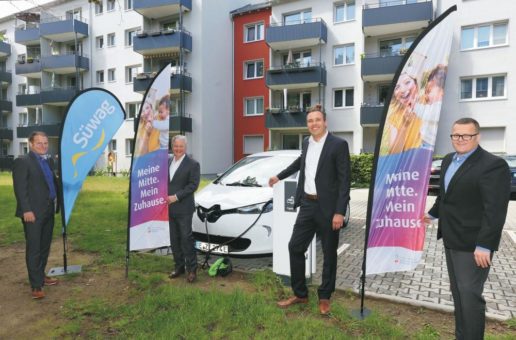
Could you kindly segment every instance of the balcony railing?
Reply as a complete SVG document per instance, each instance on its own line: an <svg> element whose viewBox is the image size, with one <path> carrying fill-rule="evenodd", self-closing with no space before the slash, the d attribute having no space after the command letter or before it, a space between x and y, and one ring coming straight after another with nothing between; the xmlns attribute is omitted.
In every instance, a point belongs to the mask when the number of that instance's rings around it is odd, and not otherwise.
<svg viewBox="0 0 516 340"><path fill-rule="evenodd" d="M363 5L363 9L370 9L384 7L396 6L413 4L417 3L430 2L433 0L391 0L393 1L377 3L369 4L365 4Z"/></svg>
<svg viewBox="0 0 516 340"><path fill-rule="evenodd" d="M67 16L50 16L42 18L41 17L40 22L41 24L45 23L49 23L61 21L70 20L75 20L80 21L85 23L89 23L88 22L87 18L80 16L75 16L71 17Z"/></svg>

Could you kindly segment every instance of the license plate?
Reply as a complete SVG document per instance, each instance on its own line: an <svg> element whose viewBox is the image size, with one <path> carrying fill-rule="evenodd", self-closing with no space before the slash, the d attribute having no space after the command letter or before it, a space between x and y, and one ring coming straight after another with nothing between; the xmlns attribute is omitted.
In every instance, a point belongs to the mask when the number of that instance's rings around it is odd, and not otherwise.
<svg viewBox="0 0 516 340"><path fill-rule="evenodd" d="M196 241L196 248L202 251L207 252L211 249L213 253L228 254L228 246L226 245L220 246L217 244Z"/></svg>

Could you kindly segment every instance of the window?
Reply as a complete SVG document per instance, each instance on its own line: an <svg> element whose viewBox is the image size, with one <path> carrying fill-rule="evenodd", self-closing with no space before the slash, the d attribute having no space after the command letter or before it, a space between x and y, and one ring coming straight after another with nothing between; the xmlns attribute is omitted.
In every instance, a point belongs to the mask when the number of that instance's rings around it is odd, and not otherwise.
<svg viewBox="0 0 516 340"><path fill-rule="evenodd" d="M136 34L139 29L137 28L133 29L127 30L125 32L125 46L131 46L133 45L133 41Z"/></svg>
<svg viewBox="0 0 516 340"><path fill-rule="evenodd" d="M115 10L115 0L107 0L107 11L111 11Z"/></svg>
<svg viewBox="0 0 516 340"><path fill-rule="evenodd" d="M334 65L343 65L354 64L355 60L354 58L355 54L354 44L350 44L346 45L338 46L334 47Z"/></svg>
<svg viewBox="0 0 516 340"><path fill-rule="evenodd" d="M355 19L355 1L353 0L347 0L347 1L336 3L334 9L334 22L337 23L353 20Z"/></svg>
<svg viewBox="0 0 516 340"><path fill-rule="evenodd" d="M21 126L27 126L28 124L28 113L26 112L22 112L20 113L19 114L19 118L18 125Z"/></svg>
<svg viewBox="0 0 516 340"><path fill-rule="evenodd" d="M132 153L134 148L134 140L132 139L125 139L125 155L127 156L131 156Z"/></svg>
<svg viewBox="0 0 516 340"><path fill-rule="evenodd" d="M125 71L125 82L127 83L131 83L133 82L133 78L138 74L141 67L141 65L134 65L132 66L126 66Z"/></svg>
<svg viewBox="0 0 516 340"><path fill-rule="evenodd" d="M103 36L100 36L96 37L96 46L98 49L102 49L104 46L104 40Z"/></svg>
<svg viewBox="0 0 516 340"><path fill-rule="evenodd" d="M108 80L109 82L113 82L116 81L116 69L114 68L110 68L112 69L108 69Z"/></svg>
<svg viewBox="0 0 516 340"><path fill-rule="evenodd" d="M378 104L383 105L386 103L388 94L389 94L390 88L391 86L387 84L383 85L378 85Z"/></svg>
<svg viewBox="0 0 516 340"><path fill-rule="evenodd" d="M125 10L129 10L133 8L133 1L131 0L125 0L124 3L124 8Z"/></svg>
<svg viewBox="0 0 516 340"><path fill-rule="evenodd" d="M312 62L311 50L307 50L309 51L296 52L289 56L290 52L287 54L283 55L283 64L288 66L295 67L305 67L309 66Z"/></svg>
<svg viewBox="0 0 516 340"><path fill-rule="evenodd" d="M101 0L100 2L96 2L95 5L95 14L100 15L98 14L102 14L103 10L103 3Z"/></svg>
<svg viewBox="0 0 516 340"><path fill-rule="evenodd" d="M502 98L506 97L505 83L506 79L506 75L498 75L494 76L485 76L473 78L465 78L461 79L460 88L460 100L480 99L478 100L485 99Z"/></svg>
<svg viewBox="0 0 516 340"><path fill-rule="evenodd" d="M117 148L117 141L116 139L112 139L108 144L108 150L111 151L115 152L116 154Z"/></svg>
<svg viewBox="0 0 516 340"><path fill-rule="evenodd" d="M348 89L340 89L334 90L334 108L337 108L350 107L354 106L354 90L355 89L352 88Z"/></svg>
<svg viewBox="0 0 516 340"><path fill-rule="evenodd" d="M82 20L81 8L77 8L66 12L66 16L67 20L75 19L76 20Z"/></svg>
<svg viewBox="0 0 516 340"><path fill-rule="evenodd" d="M263 61L261 60L259 61L254 61L246 62L245 65L245 79L250 79L259 78L263 77Z"/></svg>
<svg viewBox="0 0 516 340"><path fill-rule="evenodd" d="M174 30L178 29L178 23L175 19L174 21L170 21L164 22L161 24L161 29L164 31Z"/></svg>
<svg viewBox="0 0 516 340"><path fill-rule="evenodd" d="M111 33L107 35L107 45L108 47L112 47L115 46L115 33Z"/></svg>
<svg viewBox="0 0 516 340"><path fill-rule="evenodd" d="M101 71L97 71L96 74L96 82L100 84L100 83L104 83L104 72L102 69Z"/></svg>
<svg viewBox="0 0 516 340"><path fill-rule="evenodd" d="M281 144L282 149L287 150L299 150L301 149L301 145L304 138L309 136L310 135L300 134L285 134L281 136L282 140L282 146Z"/></svg>
<svg viewBox="0 0 516 340"><path fill-rule="evenodd" d="M21 155L24 155L28 154L29 150L28 147L28 143L26 142L20 142L19 147L20 147L19 150Z"/></svg>
<svg viewBox="0 0 516 340"><path fill-rule="evenodd" d="M490 47L508 44L508 22L503 22L501 23L486 24L468 27L463 27L461 31L461 49L464 50L470 49Z"/></svg>
<svg viewBox="0 0 516 340"><path fill-rule="evenodd" d="M394 39L384 40L380 41L380 57L393 56L404 55L410 47L416 38L413 35L408 37L403 37Z"/></svg>
<svg viewBox="0 0 516 340"><path fill-rule="evenodd" d="M141 102L133 102L129 103L130 102L126 103L125 107L127 115L126 119L131 119L135 118L138 114L140 109Z"/></svg>
<svg viewBox="0 0 516 340"><path fill-rule="evenodd" d="M264 112L263 97L258 97L256 98L246 98L245 101L245 106L244 115L249 116L262 115Z"/></svg>
<svg viewBox="0 0 516 340"><path fill-rule="evenodd" d="M247 25L245 28L245 42L250 42L262 40L264 39L264 24L262 23L255 23L257 24Z"/></svg>
<svg viewBox="0 0 516 340"><path fill-rule="evenodd" d="M264 137L260 135L261 136L244 136L244 142L243 153L247 155L264 151Z"/></svg>
<svg viewBox="0 0 516 340"><path fill-rule="evenodd" d="M311 10L304 10L306 11L302 11L284 15L284 20L283 22L285 26L288 25L293 25L297 24L308 23L312 21L312 14Z"/></svg>

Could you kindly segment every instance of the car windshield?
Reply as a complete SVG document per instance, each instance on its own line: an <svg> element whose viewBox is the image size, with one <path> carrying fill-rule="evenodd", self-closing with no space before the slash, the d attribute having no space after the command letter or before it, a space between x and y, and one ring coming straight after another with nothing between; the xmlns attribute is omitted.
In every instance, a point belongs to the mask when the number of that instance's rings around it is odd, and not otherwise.
<svg viewBox="0 0 516 340"><path fill-rule="evenodd" d="M514 157L508 156L510 157L506 157L505 159L509 166L510 167L516 167L516 156Z"/></svg>
<svg viewBox="0 0 516 340"><path fill-rule="evenodd" d="M247 157L238 162L214 182L220 184L228 186L236 186L263 187L268 186L268 181L271 176L274 176L291 164L298 156L292 155L284 156L257 156Z"/></svg>
<svg viewBox="0 0 516 340"><path fill-rule="evenodd" d="M442 160L443 159L440 159L432 161L432 168L439 168L441 166Z"/></svg>

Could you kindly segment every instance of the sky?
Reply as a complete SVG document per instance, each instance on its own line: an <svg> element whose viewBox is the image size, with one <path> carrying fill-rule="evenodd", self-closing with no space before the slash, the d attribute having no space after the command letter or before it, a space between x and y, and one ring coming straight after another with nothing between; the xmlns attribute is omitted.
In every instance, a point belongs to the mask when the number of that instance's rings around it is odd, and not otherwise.
<svg viewBox="0 0 516 340"><path fill-rule="evenodd" d="M10 15L17 12L32 8L38 5L42 5L51 1L52 0L0 0L0 18Z"/></svg>

